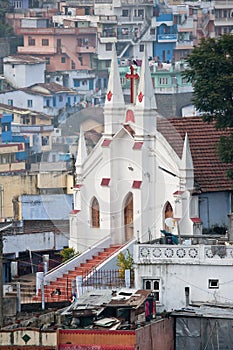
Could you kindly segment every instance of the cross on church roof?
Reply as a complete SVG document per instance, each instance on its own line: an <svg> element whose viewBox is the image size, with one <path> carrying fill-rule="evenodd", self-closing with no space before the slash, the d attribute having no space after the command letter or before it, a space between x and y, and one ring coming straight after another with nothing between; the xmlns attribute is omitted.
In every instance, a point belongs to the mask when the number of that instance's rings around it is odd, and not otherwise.
<svg viewBox="0 0 233 350"><path fill-rule="evenodd" d="M139 75L136 73L134 73L135 69L132 64L130 67L130 73L126 73L125 77L127 78L125 79L130 79L130 102L133 103L134 103L134 80L135 80L139 79Z"/></svg>

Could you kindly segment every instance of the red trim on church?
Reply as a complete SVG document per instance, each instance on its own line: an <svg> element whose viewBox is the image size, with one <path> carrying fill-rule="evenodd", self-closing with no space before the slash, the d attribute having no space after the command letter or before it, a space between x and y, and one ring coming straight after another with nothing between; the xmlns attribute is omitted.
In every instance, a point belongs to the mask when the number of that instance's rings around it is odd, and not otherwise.
<svg viewBox="0 0 233 350"><path fill-rule="evenodd" d="M174 192L173 195L176 196L181 195L185 192L183 191L178 190Z"/></svg>
<svg viewBox="0 0 233 350"><path fill-rule="evenodd" d="M127 109L125 121L127 124L127 122L131 122L135 123L135 120L134 113L130 108L128 111Z"/></svg>
<svg viewBox="0 0 233 350"><path fill-rule="evenodd" d="M143 142L135 142L133 148L133 149L138 150L140 150L142 148L143 144Z"/></svg>
<svg viewBox="0 0 233 350"><path fill-rule="evenodd" d="M140 189L142 182L143 181L134 180L132 186L132 188L139 189Z"/></svg>
<svg viewBox="0 0 233 350"><path fill-rule="evenodd" d="M189 218L191 219L193 223L202 223L202 222L200 218Z"/></svg>
<svg viewBox="0 0 233 350"><path fill-rule="evenodd" d="M80 188L84 185L80 184L76 184L76 186L75 184L73 188Z"/></svg>
<svg viewBox="0 0 233 350"><path fill-rule="evenodd" d="M102 145L100 146L104 147L108 147L110 144L112 140L108 139L105 139L102 143Z"/></svg>
<svg viewBox="0 0 233 350"><path fill-rule="evenodd" d="M80 210L73 210L69 213L72 214L76 214L80 212Z"/></svg>
<svg viewBox="0 0 233 350"><path fill-rule="evenodd" d="M101 185L102 186L108 186L110 181L110 178L102 178Z"/></svg>

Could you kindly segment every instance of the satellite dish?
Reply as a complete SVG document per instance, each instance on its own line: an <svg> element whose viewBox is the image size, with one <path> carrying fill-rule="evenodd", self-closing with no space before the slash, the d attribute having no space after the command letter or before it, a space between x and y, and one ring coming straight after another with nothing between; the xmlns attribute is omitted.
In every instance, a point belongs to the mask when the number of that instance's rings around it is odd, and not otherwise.
<svg viewBox="0 0 233 350"><path fill-rule="evenodd" d="M170 228L174 228L175 224L174 226L175 220L174 219L170 217L171 218L166 218L165 221L166 226Z"/></svg>

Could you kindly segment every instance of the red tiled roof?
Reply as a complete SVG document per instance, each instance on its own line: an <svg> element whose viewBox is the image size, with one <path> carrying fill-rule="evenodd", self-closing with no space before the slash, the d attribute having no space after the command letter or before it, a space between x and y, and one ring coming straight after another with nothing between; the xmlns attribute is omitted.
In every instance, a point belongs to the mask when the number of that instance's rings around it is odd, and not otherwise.
<svg viewBox="0 0 233 350"><path fill-rule="evenodd" d="M226 176L226 172L231 166L222 163L218 157L216 149L216 145L219 140L220 136L229 134L229 131L216 130L214 127L214 123L204 123L201 117L188 117L184 118L171 118L173 119L158 118L158 129L164 136L181 158L185 135L187 132L188 136L193 160L195 181L202 191L203 192L210 192L232 190L232 181Z"/></svg>

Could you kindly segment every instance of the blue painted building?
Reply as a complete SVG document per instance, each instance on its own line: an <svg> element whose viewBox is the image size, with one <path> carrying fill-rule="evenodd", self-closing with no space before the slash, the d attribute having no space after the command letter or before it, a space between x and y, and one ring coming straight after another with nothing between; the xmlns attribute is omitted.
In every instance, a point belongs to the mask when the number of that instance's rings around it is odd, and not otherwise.
<svg viewBox="0 0 233 350"><path fill-rule="evenodd" d="M154 9L154 16L156 20L156 38L153 44L153 56L158 58L159 61L164 62L171 62L174 56L173 51L176 47L177 37L178 37L177 32L177 26L173 22L173 16L172 9L167 7L164 5L156 5Z"/></svg>
<svg viewBox="0 0 233 350"><path fill-rule="evenodd" d="M1 120L1 131L2 129L1 135L1 139L2 143L7 143L5 144L14 143L22 143L26 146L21 149L23 150L18 149L18 152L15 153L15 160L18 161L22 161L27 159L28 158L29 138L26 137L22 135L15 135L12 131L13 114L3 114L0 120Z"/></svg>

